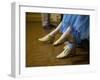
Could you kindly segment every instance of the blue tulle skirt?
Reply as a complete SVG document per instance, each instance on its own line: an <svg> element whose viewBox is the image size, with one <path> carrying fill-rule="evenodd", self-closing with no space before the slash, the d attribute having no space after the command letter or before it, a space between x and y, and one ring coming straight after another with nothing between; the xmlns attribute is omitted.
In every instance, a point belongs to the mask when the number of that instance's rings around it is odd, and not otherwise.
<svg viewBox="0 0 100 80"><path fill-rule="evenodd" d="M85 39L89 39L89 15L83 15L69 14L65 14L64 16L63 14L62 27L60 29L61 32L64 33L66 31L69 26L70 26L72 31L71 32L75 39L76 39L77 43L81 43L80 42Z"/></svg>

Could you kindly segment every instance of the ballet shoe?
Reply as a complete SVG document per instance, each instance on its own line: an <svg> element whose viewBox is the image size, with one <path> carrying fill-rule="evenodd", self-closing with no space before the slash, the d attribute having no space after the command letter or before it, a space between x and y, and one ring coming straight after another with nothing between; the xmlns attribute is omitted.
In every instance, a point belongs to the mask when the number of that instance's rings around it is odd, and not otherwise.
<svg viewBox="0 0 100 80"><path fill-rule="evenodd" d="M59 58L64 58L68 56L70 54L71 50L71 49L67 47L55 58L61 59Z"/></svg>
<svg viewBox="0 0 100 80"><path fill-rule="evenodd" d="M63 43L65 41L61 40L58 39L58 40L53 43L53 46L57 46Z"/></svg>
<svg viewBox="0 0 100 80"><path fill-rule="evenodd" d="M54 41L55 36L54 38L54 36L47 35L43 37L38 39L40 42L51 43L55 42Z"/></svg>
<svg viewBox="0 0 100 80"><path fill-rule="evenodd" d="M70 56L68 55L75 56L76 52L75 53L75 48L73 47L72 49L67 46L66 46L64 50L55 58L60 59ZM74 51L73 52L73 50L74 50Z"/></svg>

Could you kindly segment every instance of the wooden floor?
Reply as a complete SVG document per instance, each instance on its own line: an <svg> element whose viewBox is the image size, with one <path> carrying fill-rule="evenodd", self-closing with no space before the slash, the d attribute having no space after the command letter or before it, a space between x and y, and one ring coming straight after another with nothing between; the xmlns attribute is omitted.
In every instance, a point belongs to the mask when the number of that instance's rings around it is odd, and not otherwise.
<svg viewBox="0 0 100 80"><path fill-rule="evenodd" d="M30 67L43 66L51 66L66 65L75 65L80 64L78 65L83 64L89 64L89 50L87 49L81 48L77 48L77 51L76 56L70 56L66 58L62 59L56 59L56 56L62 52L63 50L64 45L63 44L59 46L55 47L51 45L53 44L44 44L38 41L38 38L42 37L47 34L47 32L43 30L43 29L40 22L27 22L26 25L26 67ZM61 35L57 35L56 40L59 36Z"/></svg>

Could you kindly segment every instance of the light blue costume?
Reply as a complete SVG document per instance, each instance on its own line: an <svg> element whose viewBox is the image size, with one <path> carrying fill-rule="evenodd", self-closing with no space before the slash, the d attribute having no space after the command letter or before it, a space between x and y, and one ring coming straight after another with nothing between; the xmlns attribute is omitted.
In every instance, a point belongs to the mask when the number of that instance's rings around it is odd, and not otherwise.
<svg viewBox="0 0 100 80"><path fill-rule="evenodd" d="M89 15L83 15L69 14L64 14L63 17L62 24L62 28L61 26L60 30L63 34L70 25L72 32L72 34L75 38L78 44L79 43L82 41L80 40L89 39Z"/></svg>

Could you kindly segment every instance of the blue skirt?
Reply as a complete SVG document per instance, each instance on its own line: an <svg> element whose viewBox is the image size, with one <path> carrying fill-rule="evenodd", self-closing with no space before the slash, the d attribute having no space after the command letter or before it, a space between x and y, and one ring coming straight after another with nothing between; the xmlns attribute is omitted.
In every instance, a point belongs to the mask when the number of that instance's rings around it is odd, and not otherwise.
<svg viewBox="0 0 100 80"><path fill-rule="evenodd" d="M85 39L89 39L89 15L83 15L69 14L65 14L64 16L63 14L62 27L61 26L60 30L63 34L67 29L70 25L72 31L72 35L73 35L77 42L78 43L79 43L83 40Z"/></svg>

